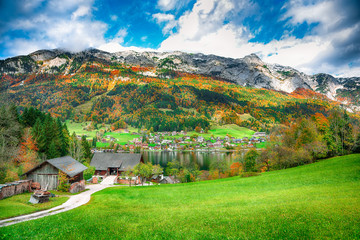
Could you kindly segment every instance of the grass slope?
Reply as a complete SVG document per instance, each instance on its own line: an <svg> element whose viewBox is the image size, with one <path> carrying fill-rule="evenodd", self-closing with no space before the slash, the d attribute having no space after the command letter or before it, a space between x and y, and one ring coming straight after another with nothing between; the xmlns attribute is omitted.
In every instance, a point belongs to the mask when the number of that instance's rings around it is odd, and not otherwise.
<svg viewBox="0 0 360 240"><path fill-rule="evenodd" d="M26 193L18 195L17 195L1 200L0 201L0 219L4 219L7 218L35 212L43 210L52 208L56 206L60 205L68 200L68 197L63 196L54 198L50 198L50 201L46 203L38 204L34 204L28 203L29 200L32 193ZM1 233L1 228L0 231Z"/></svg>
<svg viewBox="0 0 360 240"><path fill-rule="evenodd" d="M50 238L63 239L97 239L101 238L114 239L322 239L326 238L337 239L360 239L360 154L328 159L314 164L289 169L265 173L258 177L244 178L237 177L213 181L185 184L145 187L127 187L109 188L95 194L89 204L68 212L0 229L0 237L12 239L46 239Z"/></svg>

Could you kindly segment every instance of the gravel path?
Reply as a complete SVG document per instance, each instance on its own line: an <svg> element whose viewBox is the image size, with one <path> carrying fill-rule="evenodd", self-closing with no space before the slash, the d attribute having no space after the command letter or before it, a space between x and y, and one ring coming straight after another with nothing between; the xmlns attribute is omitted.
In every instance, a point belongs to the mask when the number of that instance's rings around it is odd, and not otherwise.
<svg viewBox="0 0 360 240"><path fill-rule="evenodd" d="M92 194L96 192L112 186L116 177L117 176L109 176L103 180L100 184L88 185L87 184L86 189L90 189L79 194L70 196L69 200L62 204L58 206L47 210L41 211L26 215L0 220L0 227L8 226L11 225L22 222L36 219L52 215L71 210L85 204L89 202Z"/></svg>

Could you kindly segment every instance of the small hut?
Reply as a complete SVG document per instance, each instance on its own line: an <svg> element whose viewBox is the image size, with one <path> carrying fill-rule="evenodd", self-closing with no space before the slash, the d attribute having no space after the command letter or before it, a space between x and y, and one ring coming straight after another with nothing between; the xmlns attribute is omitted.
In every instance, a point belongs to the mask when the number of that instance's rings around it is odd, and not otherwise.
<svg viewBox="0 0 360 240"><path fill-rule="evenodd" d="M52 190L57 189L59 182L59 170L67 174L70 180L69 181L70 184L74 183L79 182L83 179L83 171L88 168L82 164L74 159L70 156L63 157L47 160L25 173L22 175L26 175L26 179L27 178L39 183L43 189L47 187L47 190Z"/></svg>

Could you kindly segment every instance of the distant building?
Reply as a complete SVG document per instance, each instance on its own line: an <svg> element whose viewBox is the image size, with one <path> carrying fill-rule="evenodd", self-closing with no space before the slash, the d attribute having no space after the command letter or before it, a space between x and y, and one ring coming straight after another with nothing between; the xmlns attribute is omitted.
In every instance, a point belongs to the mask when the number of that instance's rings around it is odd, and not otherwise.
<svg viewBox="0 0 360 240"><path fill-rule="evenodd" d="M128 168L133 168L133 167L141 162L144 162L141 154L121 153L95 153L91 161L90 166L94 166L95 168L95 174L98 175L118 175L122 172L126 172Z"/></svg>
<svg viewBox="0 0 360 240"><path fill-rule="evenodd" d="M162 184L172 184L179 183L180 181L176 179L172 176L164 176L160 181L159 183Z"/></svg>
<svg viewBox="0 0 360 240"><path fill-rule="evenodd" d="M267 136L265 132L255 132L253 135L253 137L266 137Z"/></svg>

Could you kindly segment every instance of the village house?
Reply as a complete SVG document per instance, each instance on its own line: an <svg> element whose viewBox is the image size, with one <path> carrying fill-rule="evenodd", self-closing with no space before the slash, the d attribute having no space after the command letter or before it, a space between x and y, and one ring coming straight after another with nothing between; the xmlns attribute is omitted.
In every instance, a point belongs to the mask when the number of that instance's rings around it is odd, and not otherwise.
<svg viewBox="0 0 360 240"><path fill-rule="evenodd" d="M123 172L127 171L130 167L131 170L133 167L141 162L144 162L141 154L119 153L95 153L91 161L90 166L95 166L95 175L115 175L119 176Z"/></svg>
<svg viewBox="0 0 360 240"><path fill-rule="evenodd" d="M253 137L266 137L266 133L264 132L255 132L253 135Z"/></svg>
<svg viewBox="0 0 360 240"><path fill-rule="evenodd" d="M168 144L172 143L172 140L164 140L160 143L163 145L164 144Z"/></svg>
<svg viewBox="0 0 360 240"><path fill-rule="evenodd" d="M219 141L216 142L212 145L216 148L221 148L222 147L222 143Z"/></svg>
<svg viewBox="0 0 360 240"><path fill-rule="evenodd" d="M151 182L158 183L163 179L163 175L161 174L159 175L153 175L150 180Z"/></svg>
<svg viewBox="0 0 360 240"><path fill-rule="evenodd" d="M59 171L64 172L69 178L69 183L71 184L79 182L83 183L83 188L85 188L85 183L83 180L83 171L88 168L82 164L74 159L70 156L63 157L47 160L41 163L32 169L22 175L25 175L27 179L40 183L41 188L45 188L48 190L52 190L57 189L59 181Z"/></svg>
<svg viewBox="0 0 360 240"><path fill-rule="evenodd" d="M176 179L172 176L165 176L158 182L161 184L172 184L179 183L180 181Z"/></svg>

